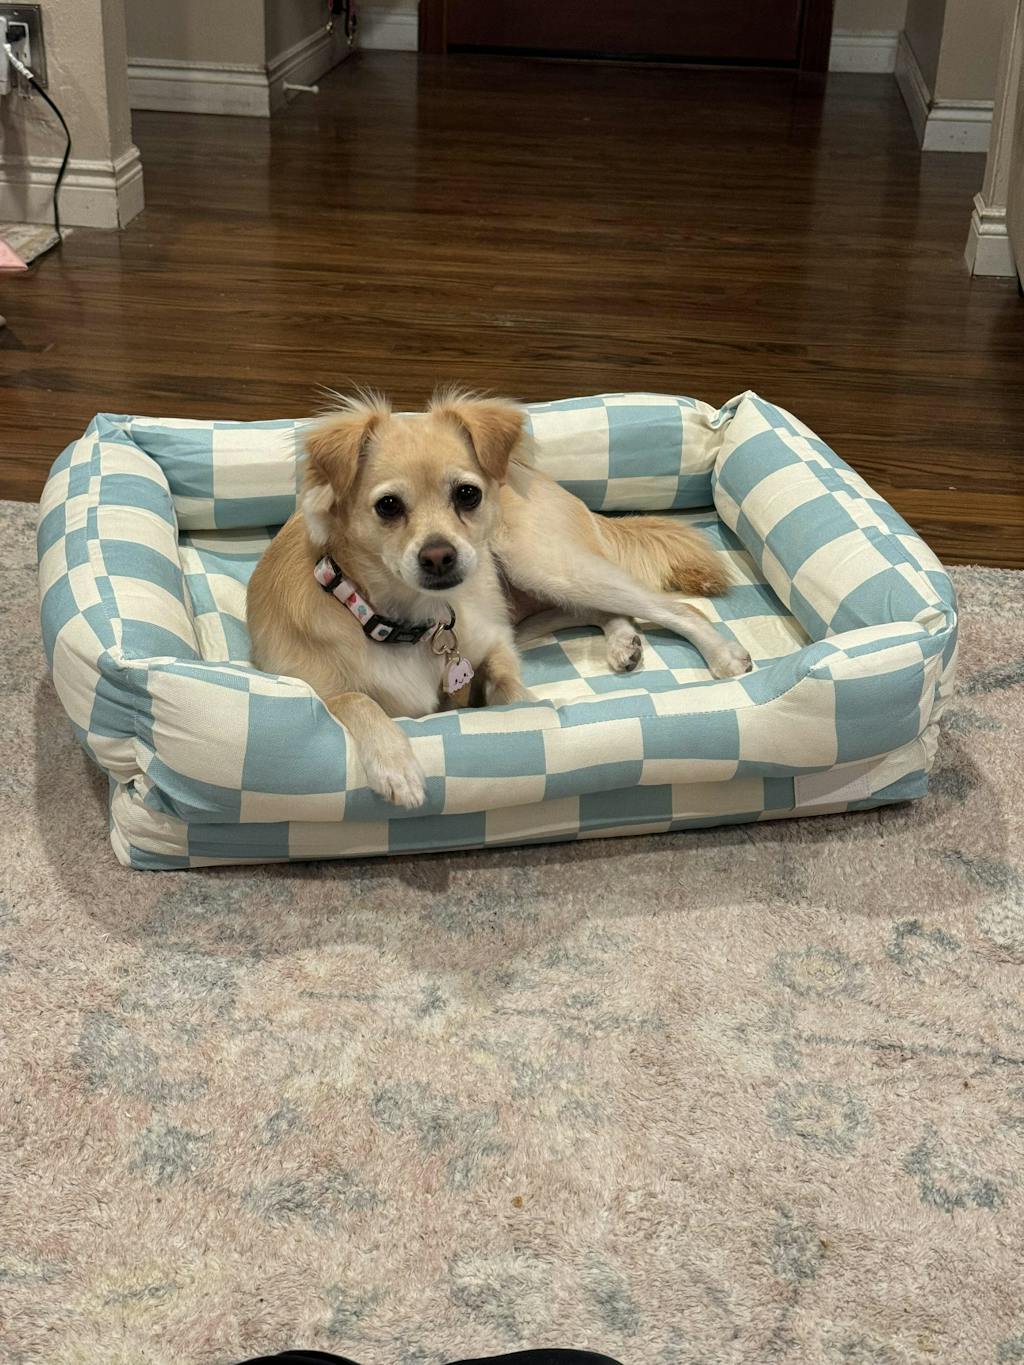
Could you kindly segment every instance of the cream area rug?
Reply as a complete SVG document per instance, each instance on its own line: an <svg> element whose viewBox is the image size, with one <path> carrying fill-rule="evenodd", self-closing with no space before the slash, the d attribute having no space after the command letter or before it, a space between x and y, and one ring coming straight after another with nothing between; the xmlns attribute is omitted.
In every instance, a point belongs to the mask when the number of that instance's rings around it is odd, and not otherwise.
<svg viewBox="0 0 1024 1365"><path fill-rule="evenodd" d="M963 619L962 673L929 799L908 808L685 834L406 859L151 875L120 870L108 846L103 782L77 747L43 669L36 618L33 508L1 505L3 575L0 960L0 1360L6 1365L219 1365L291 1345L319 1346L373 1365L418 1365L528 1346L583 1345L636 1365L1007 1365L1024 1362L1024 806L1024 574L956 569Z"/></svg>

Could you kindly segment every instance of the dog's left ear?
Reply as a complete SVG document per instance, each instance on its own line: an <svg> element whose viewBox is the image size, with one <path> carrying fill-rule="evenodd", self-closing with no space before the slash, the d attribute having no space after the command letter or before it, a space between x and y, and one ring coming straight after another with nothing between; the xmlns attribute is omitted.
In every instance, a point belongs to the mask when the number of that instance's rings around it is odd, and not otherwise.
<svg viewBox="0 0 1024 1365"><path fill-rule="evenodd" d="M453 391L436 394L430 405L430 411L455 421L468 436L481 466L488 475L500 483L505 481L511 456L523 434L524 413L522 408L508 400L477 398Z"/></svg>

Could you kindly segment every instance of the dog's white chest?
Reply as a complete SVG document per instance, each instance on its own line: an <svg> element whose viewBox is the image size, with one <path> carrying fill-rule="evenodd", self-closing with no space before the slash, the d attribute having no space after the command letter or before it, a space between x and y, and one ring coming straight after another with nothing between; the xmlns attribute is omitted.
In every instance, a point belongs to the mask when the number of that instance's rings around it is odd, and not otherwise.
<svg viewBox="0 0 1024 1365"><path fill-rule="evenodd" d="M428 640L412 645L373 645L368 651L366 692L377 700L389 715L416 717L432 713L438 709L444 658L434 654Z"/></svg>

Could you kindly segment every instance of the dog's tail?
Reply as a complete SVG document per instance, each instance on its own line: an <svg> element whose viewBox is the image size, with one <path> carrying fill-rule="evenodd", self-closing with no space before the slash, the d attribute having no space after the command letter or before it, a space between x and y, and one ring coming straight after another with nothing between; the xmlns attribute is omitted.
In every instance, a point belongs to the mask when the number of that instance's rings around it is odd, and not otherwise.
<svg viewBox="0 0 1024 1365"><path fill-rule="evenodd" d="M657 516L638 515L623 517L597 517L600 533L606 544L609 556L616 564L648 587L663 591L677 590L686 595L715 596L727 591L728 579L723 563L710 544L698 531L672 518Z"/></svg>

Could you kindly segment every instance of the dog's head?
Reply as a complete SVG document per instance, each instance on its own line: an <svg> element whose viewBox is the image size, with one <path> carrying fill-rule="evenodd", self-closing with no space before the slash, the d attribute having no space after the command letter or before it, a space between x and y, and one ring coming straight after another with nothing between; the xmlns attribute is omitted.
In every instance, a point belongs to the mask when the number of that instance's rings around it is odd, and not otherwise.
<svg viewBox="0 0 1024 1365"><path fill-rule="evenodd" d="M354 549L361 560L371 555L395 578L416 591L450 592L472 574L498 523L498 486L506 480L509 463L523 430L523 411L513 403L450 391L437 395L424 413L394 415L385 399L374 397L351 400L315 423L306 434L306 483L300 504L311 543L318 552L336 544L342 556Z"/></svg>

